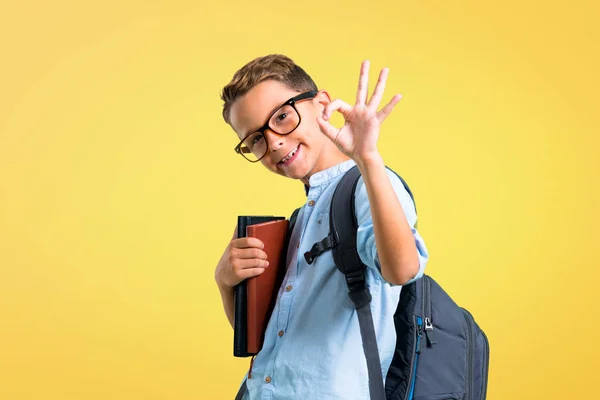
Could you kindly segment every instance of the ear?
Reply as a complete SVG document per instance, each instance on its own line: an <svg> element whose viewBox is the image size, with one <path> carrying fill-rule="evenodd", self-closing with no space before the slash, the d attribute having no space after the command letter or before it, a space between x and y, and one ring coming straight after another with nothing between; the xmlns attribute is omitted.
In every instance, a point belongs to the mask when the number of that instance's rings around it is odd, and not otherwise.
<svg viewBox="0 0 600 400"><path fill-rule="evenodd" d="M319 90L317 94L314 99L315 104L319 107L320 111L323 112L325 108L325 106L331 102L331 98L329 94L326 90Z"/></svg>

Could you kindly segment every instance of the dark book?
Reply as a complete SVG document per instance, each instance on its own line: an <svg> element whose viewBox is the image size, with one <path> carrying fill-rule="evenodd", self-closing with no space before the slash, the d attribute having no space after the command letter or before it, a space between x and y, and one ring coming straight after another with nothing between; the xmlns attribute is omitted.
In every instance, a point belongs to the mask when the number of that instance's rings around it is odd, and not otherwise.
<svg viewBox="0 0 600 400"><path fill-rule="evenodd" d="M261 347L265 331L285 269L288 222L285 217L267 216L238 216L237 238L253 236L264 242L269 265L263 274L243 281L234 288L234 357L248 357L257 354Z"/></svg>

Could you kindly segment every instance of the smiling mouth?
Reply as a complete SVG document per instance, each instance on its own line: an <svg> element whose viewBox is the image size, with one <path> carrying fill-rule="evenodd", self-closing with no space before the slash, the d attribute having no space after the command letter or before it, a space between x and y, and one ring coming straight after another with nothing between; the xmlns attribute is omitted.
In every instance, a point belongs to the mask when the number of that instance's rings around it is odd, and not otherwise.
<svg viewBox="0 0 600 400"><path fill-rule="evenodd" d="M299 145L291 151L284 157L283 157L281 161L278 162L278 164L285 165L289 164L290 161L294 159L295 155L297 154L300 147L300 145Z"/></svg>

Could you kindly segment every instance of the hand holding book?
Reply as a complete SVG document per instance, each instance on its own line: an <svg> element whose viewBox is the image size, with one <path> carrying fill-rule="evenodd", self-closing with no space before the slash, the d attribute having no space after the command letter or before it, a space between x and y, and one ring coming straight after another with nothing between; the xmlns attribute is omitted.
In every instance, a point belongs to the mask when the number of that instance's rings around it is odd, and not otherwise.
<svg viewBox="0 0 600 400"><path fill-rule="evenodd" d="M215 270L215 279L220 290L226 314L234 329L234 356L245 357L256 354L261 349L265 331L276 297L276 293L286 268L279 268L281 264L285 264L285 252L287 245L288 221L284 217L264 216L239 216L236 229Z"/></svg>
<svg viewBox="0 0 600 400"><path fill-rule="evenodd" d="M221 290L230 291L241 282L246 279L262 274L268 266L267 255L263 250L265 245L260 239L252 237L237 237L238 226L236 227L232 239L226 249L218 263L215 273L215 279L218 285Z"/></svg>

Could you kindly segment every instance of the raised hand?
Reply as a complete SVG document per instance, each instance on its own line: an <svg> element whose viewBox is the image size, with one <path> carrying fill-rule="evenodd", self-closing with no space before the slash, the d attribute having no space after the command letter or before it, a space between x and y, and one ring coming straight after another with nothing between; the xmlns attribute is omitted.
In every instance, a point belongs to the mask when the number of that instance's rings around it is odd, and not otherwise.
<svg viewBox="0 0 600 400"><path fill-rule="evenodd" d="M381 125L403 96L395 94L387 105L378 111L384 91L389 70L385 68L381 70L378 81L371 97L367 103L368 87L369 61L364 60L361 68L355 106L351 106L339 99L335 99L326 106L322 115L317 118L321 131L345 154L358 162L363 161L378 155L377 142ZM334 111L341 112L346 123L340 128L332 126L329 120Z"/></svg>

